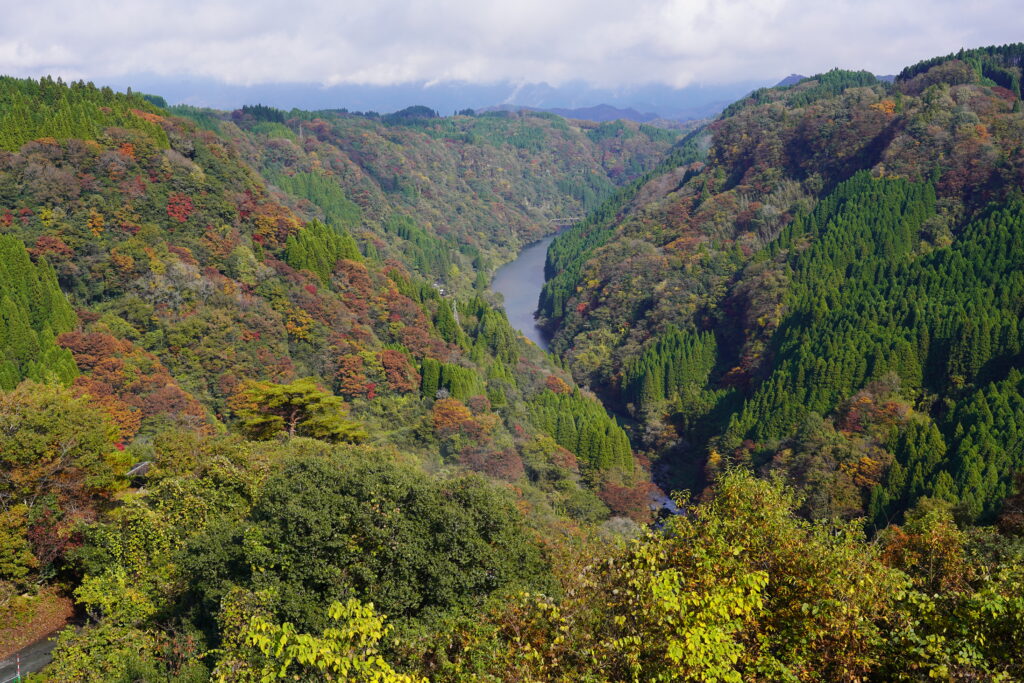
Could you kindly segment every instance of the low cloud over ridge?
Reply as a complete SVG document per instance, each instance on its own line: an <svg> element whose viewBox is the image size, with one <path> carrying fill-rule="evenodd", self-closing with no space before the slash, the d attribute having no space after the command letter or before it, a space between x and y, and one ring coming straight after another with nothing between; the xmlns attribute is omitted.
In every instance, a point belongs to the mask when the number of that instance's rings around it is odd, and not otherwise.
<svg viewBox="0 0 1024 683"><path fill-rule="evenodd" d="M389 84L455 80L484 83L506 80L558 84L579 78L604 88L649 81L680 87L690 84L773 78L793 72L814 73L837 65L889 73L913 61L969 46L1011 42L1024 35L1024 17L1016 0L944 1L839 0L825 3L802 0L635 0L629 3L586 0L521 0L515 3L482 3L471 0L377 0L371 3L164 0L82 3L69 0L44 0L10 6L0 31L0 71L23 76L56 75L100 81L132 73L209 78L236 85L277 82Z"/></svg>

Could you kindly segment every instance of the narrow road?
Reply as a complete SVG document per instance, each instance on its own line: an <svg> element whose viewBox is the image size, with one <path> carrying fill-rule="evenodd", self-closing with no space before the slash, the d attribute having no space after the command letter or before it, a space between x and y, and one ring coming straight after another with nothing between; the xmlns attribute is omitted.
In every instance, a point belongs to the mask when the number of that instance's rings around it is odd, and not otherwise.
<svg viewBox="0 0 1024 683"><path fill-rule="evenodd" d="M0 683L5 683L16 680L18 672L17 661L20 656L21 676L39 671L51 662L51 652L56 645L56 637L58 632L54 632L42 640L24 648L14 655L0 662Z"/></svg>

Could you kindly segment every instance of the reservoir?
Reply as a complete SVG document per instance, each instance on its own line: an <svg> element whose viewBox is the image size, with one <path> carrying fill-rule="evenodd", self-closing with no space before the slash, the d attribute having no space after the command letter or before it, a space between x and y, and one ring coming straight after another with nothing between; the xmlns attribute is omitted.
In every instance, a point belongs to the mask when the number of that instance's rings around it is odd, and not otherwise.
<svg viewBox="0 0 1024 683"><path fill-rule="evenodd" d="M526 246L515 259L498 269L491 284L493 290L502 294L504 301L504 307L511 325L544 350L549 351L548 339L542 330L537 326L534 316L538 303L540 293L544 283L544 266L548 247L554 238L554 234Z"/></svg>

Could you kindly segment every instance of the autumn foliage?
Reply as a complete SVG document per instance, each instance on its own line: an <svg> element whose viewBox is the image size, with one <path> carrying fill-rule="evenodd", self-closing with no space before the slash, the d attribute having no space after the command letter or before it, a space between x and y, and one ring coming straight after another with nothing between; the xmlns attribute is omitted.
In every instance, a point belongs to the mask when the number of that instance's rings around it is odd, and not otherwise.
<svg viewBox="0 0 1024 683"><path fill-rule="evenodd" d="M131 343L103 332L72 332L61 335L58 339L59 344L70 350L83 374L74 381L73 390L80 395L89 396L117 425L121 440L128 441L133 437L144 420L161 417L174 423L208 432L212 429L207 413L197 401L180 387L163 364L154 356Z"/></svg>
<svg viewBox="0 0 1024 683"><path fill-rule="evenodd" d="M380 360L383 367L390 390L399 393L406 393L414 391L420 386L420 375L411 364L405 354L392 349L385 349L380 352Z"/></svg>
<svg viewBox="0 0 1024 683"><path fill-rule="evenodd" d="M175 193L168 196L167 207L167 214L170 219L179 223L185 223L193 212L193 205L190 197L182 193Z"/></svg>

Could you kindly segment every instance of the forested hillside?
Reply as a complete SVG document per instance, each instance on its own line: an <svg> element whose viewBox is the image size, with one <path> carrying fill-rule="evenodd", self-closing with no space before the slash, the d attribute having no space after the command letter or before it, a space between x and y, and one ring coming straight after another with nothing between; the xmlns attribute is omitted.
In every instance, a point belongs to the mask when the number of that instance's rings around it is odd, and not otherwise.
<svg viewBox="0 0 1024 683"><path fill-rule="evenodd" d="M758 90L686 137L627 122L591 124L531 113L441 117L421 106L386 115L278 110L256 104L231 113L167 106L160 98L56 81L0 80L0 644L6 653L75 615L37 681L331 681L1015 680L1024 677L1024 496L1014 484L1024 467L1023 123L1019 45L957 54L912 67L889 85L864 72L830 72L786 87ZM522 245L566 222L575 223L551 244L541 309L556 338L549 356L514 331L488 284L493 271ZM653 519L651 470L693 491L676 496L679 514Z"/></svg>
<svg viewBox="0 0 1024 683"><path fill-rule="evenodd" d="M864 72L833 71L792 85L756 91L728 108L718 120L692 135L683 155L620 193L589 219L556 240L547 258L550 278L540 304L575 375L644 423L637 433L646 448L675 467L680 483L701 488L732 463L780 475L807 495L803 511L814 518L866 518L869 531L884 528L925 497L947 502L963 523L995 522L1024 465L1021 400L1024 227L1020 190L1024 176L1024 123L1020 95L1021 45L962 52L909 67L890 85Z"/></svg>
<svg viewBox="0 0 1024 683"><path fill-rule="evenodd" d="M0 517L2 641L7 648L70 598L91 623L59 646L53 680L210 676L220 657L196 662L192 654L222 645L255 615L323 629L332 599L392 619L410 639L429 625L464 618L492 593L515 587L550 587L552 559L578 532L620 534L650 520L648 481L621 427L544 354L514 331L486 287L494 268L523 244L598 203L620 184L652 167L675 140L674 134L631 124L580 127L553 116L425 117L416 109L385 118L248 107L235 113L161 109L157 98L53 81L2 80L4 150L0 155ZM326 525L323 538L305 528L306 550L297 545L295 524Z"/></svg>
<svg viewBox="0 0 1024 683"><path fill-rule="evenodd" d="M494 267L513 255L519 247L573 221L596 207L617 187L652 169L678 137L672 132L627 122L595 123L565 120L549 114L499 112L441 118L425 107L413 107L384 117L336 112L283 111L254 105L226 116L179 107L175 110L231 140L245 160L273 185L300 201L293 207L304 217L319 216L350 231L370 255L397 259L452 287L475 284L483 290Z"/></svg>

